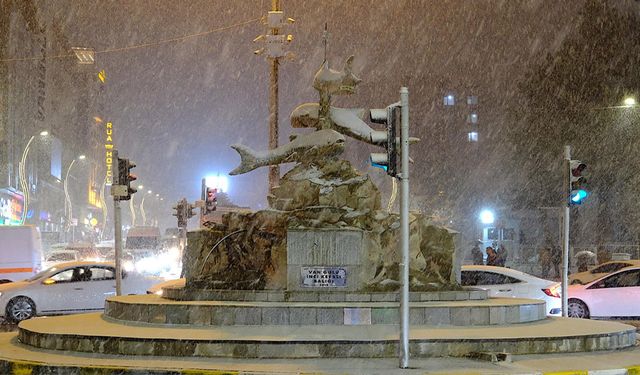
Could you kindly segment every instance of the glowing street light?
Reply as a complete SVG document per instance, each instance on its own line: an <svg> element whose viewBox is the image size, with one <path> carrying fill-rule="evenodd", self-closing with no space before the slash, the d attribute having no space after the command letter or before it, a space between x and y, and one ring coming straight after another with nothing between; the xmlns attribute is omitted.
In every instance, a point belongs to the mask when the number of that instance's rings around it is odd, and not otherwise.
<svg viewBox="0 0 640 375"><path fill-rule="evenodd" d="M223 175L217 175L215 176L209 176L205 177L205 182L207 187L216 188L219 192L223 192L227 193L228 192L229 182L227 176Z"/></svg>
<svg viewBox="0 0 640 375"><path fill-rule="evenodd" d="M65 177L64 181L63 186L65 197L65 214L67 217L67 228L72 225L73 217L72 204L69 193L68 184L68 179L71 171L77 160L81 160L81 161L86 159L86 155L80 155L75 159L73 159L68 168ZM72 240L74 240L75 234L75 227L72 236Z"/></svg>
<svg viewBox="0 0 640 375"><path fill-rule="evenodd" d="M493 224L495 220L495 218L494 214L491 210L485 209L480 214L480 220L482 224Z"/></svg>
<svg viewBox="0 0 640 375"><path fill-rule="evenodd" d="M632 97L626 97L623 102L625 107L633 107L637 105L636 99Z"/></svg>
<svg viewBox="0 0 640 375"><path fill-rule="evenodd" d="M29 192L30 190L27 183L26 168L26 160L32 143L35 139L35 136L31 136L24 149L22 154L21 159L18 165L18 176L19 174L20 187L24 196L23 208L21 220L21 224L25 224L28 209L29 199ZM40 137L45 137L49 135L49 131L44 130L39 133Z"/></svg>
<svg viewBox="0 0 640 375"><path fill-rule="evenodd" d="M91 48L76 47L72 47L72 50L76 56L79 64L86 64L91 65L89 64L94 64L95 60L94 55L95 55L95 51Z"/></svg>

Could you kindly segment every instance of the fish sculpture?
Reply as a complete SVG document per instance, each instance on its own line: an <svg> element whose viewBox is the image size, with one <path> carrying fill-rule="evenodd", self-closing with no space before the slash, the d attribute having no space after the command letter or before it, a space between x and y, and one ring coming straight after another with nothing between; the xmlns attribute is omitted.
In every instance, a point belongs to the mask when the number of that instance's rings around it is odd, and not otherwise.
<svg viewBox="0 0 640 375"><path fill-rule="evenodd" d="M352 67L354 56L352 55L347 58L343 71L337 71L330 68L326 60L314 77L313 87L320 92L329 95L344 95L351 94L355 91L355 87L362 81L352 73Z"/></svg>
<svg viewBox="0 0 640 375"><path fill-rule="evenodd" d="M232 148L238 152L241 158L240 165L228 174L235 175L246 173L260 167L292 162L299 162L336 156L342 153L344 149L345 137L341 134L331 129L324 129L314 132L297 136L289 143L267 151L255 151L248 147L240 144L231 145Z"/></svg>
<svg viewBox="0 0 640 375"><path fill-rule="evenodd" d="M379 145L374 139L372 135L375 130L362 120L368 111L364 109L349 109L339 108L331 106L329 110L330 127L340 133L358 140L374 145ZM291 114L290 119L293 128L314 128L319 129L322 127L319 120L319 103L306 103L295 108ZM408 140L411 143L419 142L419 138L412 137Z"/></svg>

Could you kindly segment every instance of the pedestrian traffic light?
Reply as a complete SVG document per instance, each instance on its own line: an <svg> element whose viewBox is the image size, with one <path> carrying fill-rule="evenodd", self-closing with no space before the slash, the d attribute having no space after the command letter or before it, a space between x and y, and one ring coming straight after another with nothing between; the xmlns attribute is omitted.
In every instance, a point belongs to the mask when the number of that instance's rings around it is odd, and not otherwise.
<svg viewBox="0 0 640 375"><path fill-rule="evenodd" d="M118 167L118 174L117 185L126 186L125 195L120 196L120 200L131 200L131 195L137 192L137 190L131 186L131 182L137 180L137 177L131 173L131 169L135 168L136 164L127 159L117 157Z"/></svg>
<svg viewBox="0 0 640 375"><path fill-rule="evenodd" d="M582 174L586 168L586 164L578 160L570 160L570 204L574 205L578 205L582 203L584 199L588 197L589 194L586 189L586 180Z"/></svg>
<svg viewBox="0 0 640 375"><path fill-rule="evenodd" d="M206 187L205 196L205 214L208 214L216 210L217 206L217 190L216 188Z"/></svg>
<svg viewBox="0 0 640 375"><path fill-rule="evenodd" d="M371 134L371 141L386 148L386 153L370 153L370 159L371 165L382 169L386 171L388 175L395 177L397 174L398 156L396 136L396 129L400 119L400 102L388 106L386 109L370 109L370 119L373 123L386 124L386 131L373 131Z"/></svg>

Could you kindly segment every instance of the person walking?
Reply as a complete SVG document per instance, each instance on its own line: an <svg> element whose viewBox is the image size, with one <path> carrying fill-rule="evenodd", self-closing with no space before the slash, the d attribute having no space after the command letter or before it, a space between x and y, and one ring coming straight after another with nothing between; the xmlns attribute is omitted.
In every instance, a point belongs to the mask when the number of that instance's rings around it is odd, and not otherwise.
<svg viewBox="0 0 640 375"><path fill-rule="evenodd" d="M484 255L478 243L476 243L471 250L472 261L474 265L483 265L484 263Z"/></svg>
<svg viewBox="0 0 640 375"><path fill-rule="evenodd" d="M500 244L497 253L498 261L497 261L499 266L504 267L508 256L508 252L504 244Z"/></svg>
<svg viewBox="0 0 640 375"><path fill-rule="evenodd" d="M490 246L486 248L486 252L487 256L486 265L493 266L499 266L498 254L496 252L493 247Z"/></svg>

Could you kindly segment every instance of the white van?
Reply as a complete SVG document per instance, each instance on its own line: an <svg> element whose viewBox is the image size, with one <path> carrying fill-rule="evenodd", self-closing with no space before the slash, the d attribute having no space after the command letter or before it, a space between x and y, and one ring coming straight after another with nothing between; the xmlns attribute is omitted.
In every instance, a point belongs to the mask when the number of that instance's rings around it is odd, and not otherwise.
<svg viewBox="0 0 640 375"><path fill-rule="evenodd" d="M40 233L37 227L28 225L10 226L0 226L0 280L6 280L17 281L29 278L41 270L42 264L42 254Z"/></svg>

